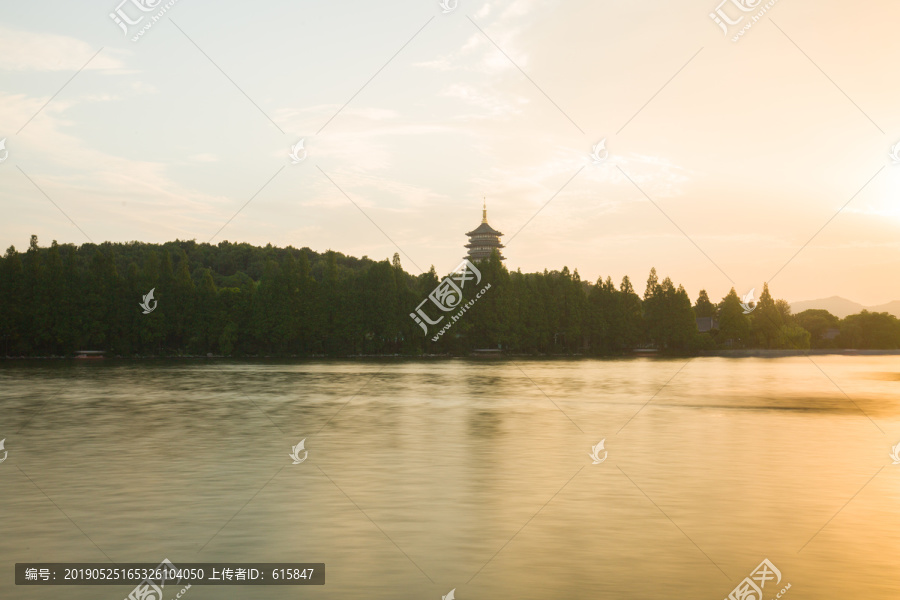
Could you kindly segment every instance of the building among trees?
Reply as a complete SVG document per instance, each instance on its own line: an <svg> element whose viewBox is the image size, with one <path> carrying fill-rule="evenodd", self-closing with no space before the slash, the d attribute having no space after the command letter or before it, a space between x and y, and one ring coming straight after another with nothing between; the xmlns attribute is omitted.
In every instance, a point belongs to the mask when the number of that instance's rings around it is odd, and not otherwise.
<svg viewBox="0 0 900 600"><path fill-rule="evenodd" d="M486 200L483 206L483 218L481 224L475 229L465 234L469 237L469 243L464 246L469 250L466 258L472 261L486 259L490 258L492 253L496 248L501 260L505 260L500 251L504 246L499 239L503 234L491 227L488 223L486 213Z"/></svg>

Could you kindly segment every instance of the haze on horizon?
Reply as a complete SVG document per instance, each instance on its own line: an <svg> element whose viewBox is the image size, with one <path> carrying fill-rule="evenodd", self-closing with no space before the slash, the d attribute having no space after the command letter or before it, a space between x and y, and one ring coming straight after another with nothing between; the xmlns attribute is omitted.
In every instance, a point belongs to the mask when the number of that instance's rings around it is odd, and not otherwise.
<svg viewBox="0 0 900 600"><path fill-rule="evenodd" d="M900 57L893 25L900 19L900 5L880 0L860 10L835 1L781 0L735 44L708 18L716 1L687 0L677 6L657 0L625 4L525 0L459 3L458 9L443 15L437 2L270 2L260 6L180 0L135 44L108 17L117 2L9 4L0 25L6 48L0 56L0 132L10 156L0 166L0 244L25 249L33 232L43 244L139 240L158 243L178 238L302 247L381 259L400 251L405 269L452 269L464 253L465 234L480 222L482 197L487 198L490 225L505 233L507 267L527 272L576 267L584 280L629 275L640 293L650 267L684 285L693 300L702 287L717 301L733 286L742 293L769 280L773 295L793 301L841 296L869 306L900 299L900 192L900 164L893 164L888 152L900 139L900 115L889 77ZM601 164L591 162L591 147L604 137L611 156ZM303 137L308 158L293 165L287 153Z"/></svg>

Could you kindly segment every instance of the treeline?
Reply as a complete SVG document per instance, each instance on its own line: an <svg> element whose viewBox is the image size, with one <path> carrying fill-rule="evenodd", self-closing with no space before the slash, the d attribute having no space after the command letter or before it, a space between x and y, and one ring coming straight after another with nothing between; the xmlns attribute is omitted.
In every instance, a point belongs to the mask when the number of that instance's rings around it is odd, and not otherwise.
<svg viewBox="0 0 900 600"><path fill-rule="evenodd" d="M627 276L617 285L609 278L582 282L577 271L509 272L496 255L477 264L482 279L477 286L470 280L461 291L470 308L437 342L430 339L454 312L441 312L428 296L445 279L433 269L416 277L404 271L396 254L392 262L345 256L339 253L222 242L217 245L178 240L159 245L139 242L40 246L35 235L23 254L11 246L0 260L0 352L7 356L68 356L79 350L102 350L120 356L223 355L323 355L467 353L475 349L498 348L516 353L577 354L614 354L647 347L676 352L694 352L724 348L900 348L900 320L885 313L863 313L840 320L825 311L808 311L792 316L788 302L773 299L766 285L754 311L747 315L734 289L717 304L703 290L693 305L685 289L651 271L643 295L638 295ZM446 318L425 333L411 316L425 299L424 309L431 319ZM146 314L139 304L153 288L155 309ZM474 294L488 283L492 286L473 304ZM706 330L698 332L698 317Z"/></svg>

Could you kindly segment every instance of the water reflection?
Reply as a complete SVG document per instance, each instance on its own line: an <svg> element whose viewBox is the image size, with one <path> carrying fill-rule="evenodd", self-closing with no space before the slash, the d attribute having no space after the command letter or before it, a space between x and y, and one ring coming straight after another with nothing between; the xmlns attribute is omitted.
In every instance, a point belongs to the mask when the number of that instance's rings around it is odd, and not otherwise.
<svg viewBox="0 0 900 600"><path fill-rule="evenodd" d="M792 585L787 598L864 597L877 600L898 597L900 466L890 465L889 449L900 440L900 365L894 356L767 359L476 361L165 362L7 363L0 368L0 438L6 437L9 459L0 466L0 558L10 574L0 582L0 598L124 598L128 587L17 588L11 584L12 563L31 561L142 561L321 561L327 563L327 585L316 589L192 587L187 598L438 598L456 587L456 598L614 598L723 597L764 558L770 559ZM290 448L306 437L309 460L292 466ZM592 466L589 451L604 438L609 459Z"/></svg>

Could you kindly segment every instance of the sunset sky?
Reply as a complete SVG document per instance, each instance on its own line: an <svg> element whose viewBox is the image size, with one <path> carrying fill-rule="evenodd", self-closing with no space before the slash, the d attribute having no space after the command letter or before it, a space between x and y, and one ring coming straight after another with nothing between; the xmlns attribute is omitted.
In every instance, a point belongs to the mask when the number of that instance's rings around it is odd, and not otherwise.
<svg viewBox="0 0 900 600"><path fill-rule="evenodd" d="M24 250L33 232L42 244L189 239L328 249L381 260L399 251L404 268L415 274L432 266L444 274L464 255L465 233L479 225L484 195L491 225L505 234L507 265L511 270L578 269L583 279L630 276L641 294L650 267L684 285L693 299L702 287L716 300L734 286L740 294L769 280L774 295L793 301L840 295L871 306L900 298L900 167L889 155L900 139L900 100L897 83L899 3L779 0L736 44L710 19L720 0L566 1L461 1L445 15L437 0L213 2L179 0L135 43L130 39L164 4L144 14L129 0L121 10L142 20L127 37L109 16L119 1L61 2L5 2L0 27L0 139L6 138L7 161L0 163L0 246ZM610 158L594 165L590 148L605 137ZM308 157L294 165L287 153L302 137ZM759 10L742 13L729 0L723 10L746 21Z"/></svg>

